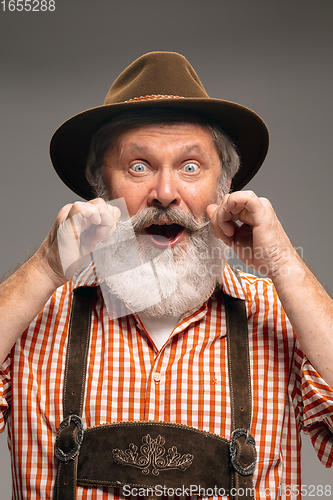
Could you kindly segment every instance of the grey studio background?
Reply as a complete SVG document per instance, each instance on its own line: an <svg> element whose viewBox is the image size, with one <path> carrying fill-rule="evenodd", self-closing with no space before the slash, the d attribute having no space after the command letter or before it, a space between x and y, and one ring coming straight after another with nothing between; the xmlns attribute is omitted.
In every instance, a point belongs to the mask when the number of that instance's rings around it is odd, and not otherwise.
<svg viewBox="0 0 333 500"><path fill-rule="evenodd" d="M270 131L271 143L268 157L260 172L248 187L260 195L269 198L292 241L329 292L333 294L332 243L332 141L333 37L331 23L333 8L332 0L209 0L124 0L118 1L70 0L55 0L56 10L52 12L4 12L0 2L1 98L0 127L1 157L0 206L0 275L4 274L39 245L49 230L60 208L78 199L60 180L52 169L48 154L49 140L56 128L69 117L85 109L101 104L112 82L126 66L143 53L154 50L168 50L180 52L187 57L197 72L210 96L239 102L256 111L266 122ZM306 436L303 451L303 485L333 485L333 472L321 466ZM0 499L5 500L11 497L10 462L5 433L0 436Z"/></svg>

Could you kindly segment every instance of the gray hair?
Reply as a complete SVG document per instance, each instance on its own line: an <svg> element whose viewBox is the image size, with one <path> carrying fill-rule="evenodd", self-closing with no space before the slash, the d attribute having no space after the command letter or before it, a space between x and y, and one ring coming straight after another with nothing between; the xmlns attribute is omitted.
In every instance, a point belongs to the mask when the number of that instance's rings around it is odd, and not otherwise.
<svg viewBox="0 0 333 500"><path fill-rule="evenodd" d="M107 199L108 193L103 176L103 164L105 155L110 148L122 134L129 130L146 126L182 123L190 123L197 124L210 133L214 142L221 161L220 194L222 198L226 192L229 180L236 174L240 164L240 160L235 146L227 135L212 121L205 117L191 111L172 108L154 108L149 109L124 112L102 126L97 130L92 139L86 167L86 177L97 196L102 198Z"/></svg>

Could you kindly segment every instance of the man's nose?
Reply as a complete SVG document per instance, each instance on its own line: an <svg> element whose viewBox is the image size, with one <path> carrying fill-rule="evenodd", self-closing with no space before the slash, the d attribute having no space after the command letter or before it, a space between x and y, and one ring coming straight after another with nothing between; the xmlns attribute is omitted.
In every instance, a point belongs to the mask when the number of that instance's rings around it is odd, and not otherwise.
<svg viewBox="0 0 333 500"><path fill-rule="evenodd" d="M154 179L154 183L148 197L148 206L161 206L166 207L172 204L179 206L181 199L178 189L177 174L172 170L166 168L157 173Z"/></svg>

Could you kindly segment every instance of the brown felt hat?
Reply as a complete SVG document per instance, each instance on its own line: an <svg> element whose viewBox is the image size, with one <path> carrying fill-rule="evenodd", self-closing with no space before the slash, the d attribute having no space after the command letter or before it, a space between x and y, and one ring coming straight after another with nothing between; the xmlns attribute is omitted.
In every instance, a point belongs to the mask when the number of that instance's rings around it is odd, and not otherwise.
<svg viewBox="0 0 333 500"><path fill-rule="evenodd" d="M171 52L151 52L142 56L125 69L112 85L102 106L90 109L72 117L60 126L51 139L50 148L51 159L55 169L65 184L77 194L86 199L91 199L96 196L85 177L85 166L92 137L99 127L120 113L129 110L158 107L193 111L216 122L234 142L241 159L241 168L232 181L232 190L238 190L245 186L257 172L264 160L268 147L268 131L266 125L259 116L247 108L235 103L209 97L193 68L182 55Z"/></svg>

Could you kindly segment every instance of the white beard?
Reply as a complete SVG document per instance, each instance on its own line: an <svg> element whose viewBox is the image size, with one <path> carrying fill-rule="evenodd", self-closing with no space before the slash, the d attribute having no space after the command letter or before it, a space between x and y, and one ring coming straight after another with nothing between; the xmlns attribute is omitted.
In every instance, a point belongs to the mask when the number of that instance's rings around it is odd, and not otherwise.
<svg viewBox="0 0 333 500"><path fill-rule="evenodd" d="M131 227L125 223L123 228L119 223L116 233L111 237L112 242L99 247L94 254L95 263L100 279L103 284L102 289L111 317L118 317L129 313L123 307L119 308L115 297L119 298L132 312L141 312L145 316L153 318L160 318L172 316L179 318L193 309L199 307L209 298L217 283L221 281L223 270L229 254L229 248L221 241L214 237L210 223L206 221L200 225L193 217L193 222L201 229L197 229L191 234L187 233L187 237L174 246L161 249L154 246L147 235L141 235L135 236ZM180 210L176 209L178 218Z"/></svg>

